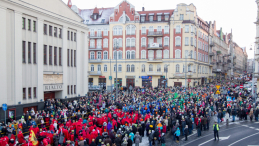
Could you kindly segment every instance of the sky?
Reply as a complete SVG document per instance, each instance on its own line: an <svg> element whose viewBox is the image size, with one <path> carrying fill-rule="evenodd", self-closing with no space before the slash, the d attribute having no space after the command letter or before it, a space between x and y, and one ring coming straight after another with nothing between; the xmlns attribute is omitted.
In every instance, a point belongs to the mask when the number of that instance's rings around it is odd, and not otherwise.
<svg viewBox="0 0 259 146"><path fill-rule="evenodd" d="M209 22L209 21L213 22L215 19L217 30L218 30L222 27L223 33L230 33L232 28L233 36L233 40L241 47L246 47L247 52L248 54L248 58L253 58L253 50L250 50L252 44L253 49L256 35L256 25L253 23L256 21L257 13L257 6L255 0L158 0L157 2L154 0L126 0L135 6L136 11L141 11L143 6L145 7L145 10L156 10L171 9L175 9L177 4L184 3L188 5L192 3L196 6L198 16L202 18L205 21ZM105 7L114 7L123 0L91 0L93 1L85 0L71 0L72 4L76 6L81 9L91 9L97 6L98 8ZM67 4L68 0L62 0Z"/></svg>

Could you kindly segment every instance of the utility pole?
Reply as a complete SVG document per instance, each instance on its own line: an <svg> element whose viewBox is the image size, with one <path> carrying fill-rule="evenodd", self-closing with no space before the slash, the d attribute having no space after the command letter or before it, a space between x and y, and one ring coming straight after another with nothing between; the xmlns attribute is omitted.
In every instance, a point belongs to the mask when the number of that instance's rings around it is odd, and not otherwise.
<svg viewBox="0 0 259 146"><path fill-rule="evenodd" d="M110 88L111 94L112 92L112 77L110 81L111 83ZM110 76L112 76L111 73L112 72L111 69L111 56L110 59Z"/></svg>
<svg viewBox="0 0 259 146"><path fill-rule="evenodd" d="M118 83L117 74L117 61L118 55L117 51L118 47L118 43L116 39L116 42L114 46L114 48L116 51L116 92L115 101L116 101L118 94L118 84L117 81Z"/></svg>

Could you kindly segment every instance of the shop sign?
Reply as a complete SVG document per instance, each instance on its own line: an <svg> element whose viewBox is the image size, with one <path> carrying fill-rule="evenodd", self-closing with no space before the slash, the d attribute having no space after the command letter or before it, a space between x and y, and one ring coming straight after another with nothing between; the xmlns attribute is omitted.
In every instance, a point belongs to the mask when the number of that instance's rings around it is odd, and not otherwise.
<svg viewBox="0 0 259 146"><path fill-rule="evenodd" d="M99 76L99 78L105 78L105 76Z"/></svg>
<svg viewBox="0 0 259 146"><path fill-rule="evenodd" d="M152 76L141 76L142 79L152 79Z"/></svg>
<svg viewBox="0 0 259 146"><path fill-rule="evenodd" d="M61 84L57 85L44 85L44 91L52 91L59 90L63 90L63 85Z"/></svg>

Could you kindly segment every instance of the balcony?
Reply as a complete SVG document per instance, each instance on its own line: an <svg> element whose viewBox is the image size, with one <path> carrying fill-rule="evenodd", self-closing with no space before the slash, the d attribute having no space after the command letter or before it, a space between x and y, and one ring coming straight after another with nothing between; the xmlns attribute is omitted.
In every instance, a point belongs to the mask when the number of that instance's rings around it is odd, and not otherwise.
<svg viewBox="0 0 259 146"><path fill-rule="evenodd" d="M160 76L162 75L162 72L150 71L149 72L148 70L147 75Z"/></svg>
<svg viewBox="0 0 259 146"><path fill-rule="evenodd" d="M155 58L151 57L147 59L149 60L146 62L151 63L162 63L162 58Z"/></svg>
<svg viewBox="0 0 259 146"><path fill-rule="evenodd" d="M101 63L102 61L102 59L89 59L89 63Z"/></svg>
<svg viewBox="0 0 259 146"><path fill-rule="evenodd" d="M156 31L158 32L150 31L149 31L147 36L150 37L162 37L163 36L162 31Z"/></svg>
<svg viewBox="0 0 259 146"><path fill-rule="evenodd" d="M163 49L162 44L154 43L150 44L149 43L147 49L152 50L152 49L156 50Z"/></svg>
<svg viewBox="0 0 259 146"><path fill-rule="evenodd" d="M213 66L215 63L214 62L210 62L210 66Z"/></svg>
<svg viewBox="0 0 259 146"><path fill-rule="evenodd" d="M210 45L211 47L215 46L214 42L212 41L211 43L210 41Z"/></svg>
<svg viewBox="0 0 259 146"><path fill-rule="evenodd" d="M217 73L222 71L223 70L219 68L215 69L217 68L213 68L212 72Z"/></svg>
<svg viewBox="0 0 259 146"><path fill-rule="evenodd" d="M90 46L88 50L91 51L102 51L102 46Z"/></svg>
<svg viewBox="0 0 259 146"><path fill-rule="evenodd" d="M184 77L186 75L183 73L176 73L175 72L174 77Z"/></svg>
<svg viewBox="0 0 259 146"><path fill-rule="evenodd" d="M101 76L102 74L102 72L100 71L88 71L89 75L96 76Z"/></svg>
<svg viewBox="0 0 259 146"><path fill-rule="evenodd" d="M210 56L214 56L215 55L214 52L210 52L209 55Z"/></svg>
<svg viewBox="0 0 259 146"><path fill-rule="evenodd" d="M90 34L89 38L92 39L101 39L102 38L102 34Z"/></svg>

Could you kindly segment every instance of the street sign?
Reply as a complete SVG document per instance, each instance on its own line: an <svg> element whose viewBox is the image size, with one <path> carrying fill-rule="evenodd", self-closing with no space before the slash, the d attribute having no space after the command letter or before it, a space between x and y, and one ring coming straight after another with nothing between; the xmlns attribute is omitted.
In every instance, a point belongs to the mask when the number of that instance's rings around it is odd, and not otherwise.
<svg viewBox="0 0 259 146"><path fill-rule="evenodd" d="M244 88L243 87L243 85L240 85L240 89Z"/></svg>
<svg viewBox="0 0 259 146"><path fill-rule="evenodd" d="M217 89L216 94L220 94L220 91L218 90Z"/></svg>
<svg viewBox="0 0 259 146"><path fill-rule="evenodd" d="M2 108L5 112L7 109L7 104L2 104Z"/></svg>
<svg viewBox="0 0 259 146"><path fill-rule="evenodd" d="M217 91L220 87L220 85L216 85Z"/></svg>
<svg viewBox="0 0 259 146"><path fill-rule="evenodd" d="M109 76L109 80L112 80L112 76Z"/></svg>

